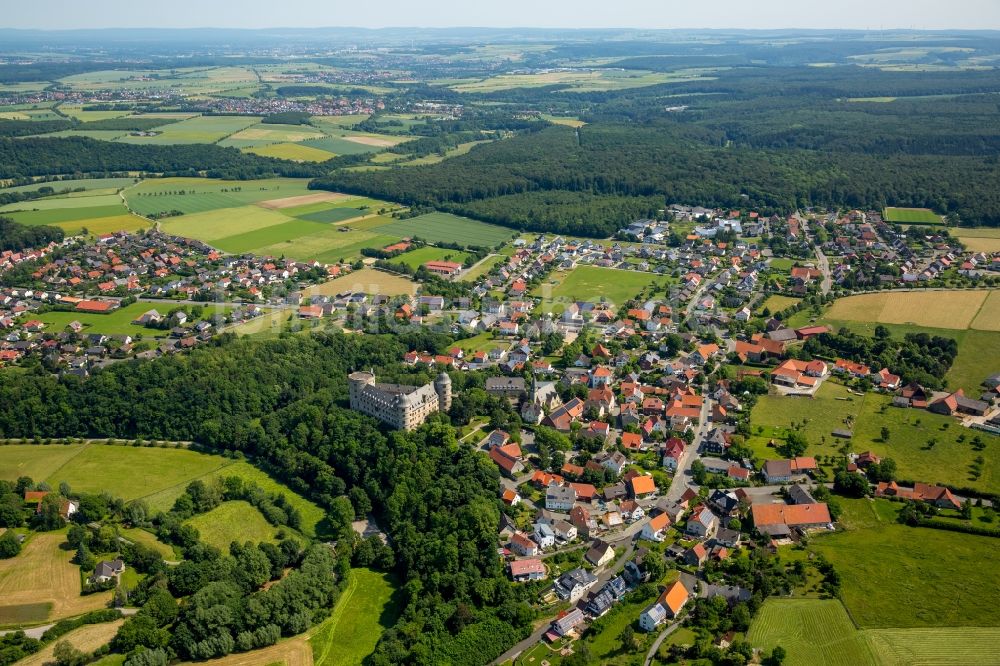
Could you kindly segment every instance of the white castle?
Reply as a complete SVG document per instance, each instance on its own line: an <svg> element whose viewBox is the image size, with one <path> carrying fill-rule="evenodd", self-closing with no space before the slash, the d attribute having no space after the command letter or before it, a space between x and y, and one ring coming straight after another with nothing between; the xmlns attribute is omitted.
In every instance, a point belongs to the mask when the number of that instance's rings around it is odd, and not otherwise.
<svg viewBox="0 0 1000 666"><path fill-rule="evenodd" d="M351 409L367 414L397 429L412 430L424 423L429 415L438 411L445 412L451 408L452 390L450 377L444 371L431 383L421 386L411 386L395 384L375 383L375 375L371 372L354 372L348 376Z"/></svg>

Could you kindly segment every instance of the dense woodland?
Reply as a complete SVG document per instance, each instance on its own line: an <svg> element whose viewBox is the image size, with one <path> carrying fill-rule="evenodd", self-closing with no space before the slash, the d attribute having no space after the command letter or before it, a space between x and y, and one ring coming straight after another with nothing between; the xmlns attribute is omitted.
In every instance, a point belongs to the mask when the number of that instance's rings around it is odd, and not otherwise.
<svg viewBox="0 0 1000 666"><path fill-rule="evenodd" d="M289 337L267 342L230 339L223 344L200 348L188 355L113 365L84 380L52 377L46 373L0 374L0 436L52 437L83 436L198 440L211 448L240 451L325 507L334 517L371 506L392 539L396 566L404 583L402 595L406 608L399 624L385 634L372 661L377 664L422 663L477 664L496 656L527 633L534 613L520 596L527 593L510 585L494 553L500 508L496 495L499 471L486 457L458 445L451 425L434 421L414 433L383 432L374 420L347 409L346 373L360 367L395 368L407 348L443 350L449 339L429 334L385 336L323 335Z"/></svg>
<svg viewBox="0 0 1000 666"><path fill-rule="evenodd" d="M58 227L44 225L34 226L25 226L5 217L0 217L0 251L5 250L17 251L28 248L38 248L44 246L53 241L58 242L62 241L64 237L64 231Z"/></svg>

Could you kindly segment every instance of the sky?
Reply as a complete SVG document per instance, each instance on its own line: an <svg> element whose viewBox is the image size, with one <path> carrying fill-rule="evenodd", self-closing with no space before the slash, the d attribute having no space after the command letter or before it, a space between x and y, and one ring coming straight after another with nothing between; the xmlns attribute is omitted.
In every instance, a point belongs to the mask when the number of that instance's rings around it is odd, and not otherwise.
<svg viewBox="0 0 1000 666"><path fill-rule="evenodd" d="M526 0L244 0L32 0L28 2L5 1L0 23L0 28L70 29L75 28L145 27L180 28L203 27L240 28L307 27L446 27L667 28L708 28L991 29L1000 29L1000 0Z"/></svg>

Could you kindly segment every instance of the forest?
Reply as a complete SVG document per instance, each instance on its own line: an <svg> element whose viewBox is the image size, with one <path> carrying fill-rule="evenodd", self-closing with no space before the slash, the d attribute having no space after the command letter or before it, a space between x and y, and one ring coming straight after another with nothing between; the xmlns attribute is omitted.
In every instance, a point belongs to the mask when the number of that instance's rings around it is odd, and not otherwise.
<svg viewBox="0 0 1000 666"><path fill-rule="evenodd" d="M241 453L326 508L333 518L372 510L391 537L396 569L405 583L402 593L406 606L399 624L385 634L372 660L376 664L425 663L479 664L494 657L528 633L534 614L520 590L509 584L494 553L500 510L497 468L484 456L458 444L445 416L412 433L382 431L375 421L347 408L346 372L373 365L381 374L402 372L399 361L406 350L414 348L443 351L451 340L428 333L348 336L339 333L284 337L269 342L226 337L189 355L112 365L83 380L39 372L0 373L0 436L50 437L83 436L196 440L211 449Z"/></svg>
<svg viewBox="0 0 1000 666"><path fill-rule="evenodd" d="M327 172L321 165L303 164L241 152L237 149L205 144L151 145L137 145L96 140L84 137L48 138L31 137L18 139L0 137L0 178L15 178L72 173L99 173L111 171L146 171L171 175L197 175L204 170L209 177L236 179L260 178L275 175L290 177L313 177Z"/></svg>
<svg viewBox="0 0 1000 666"><path fill-rule="evenodd" d="M40 248L51 242L61 242L64 238L64 232L61 228L43 225L35 226L25 226L5 217L0 217L0 251L5 250L17 251L28 248Z"/></svg>

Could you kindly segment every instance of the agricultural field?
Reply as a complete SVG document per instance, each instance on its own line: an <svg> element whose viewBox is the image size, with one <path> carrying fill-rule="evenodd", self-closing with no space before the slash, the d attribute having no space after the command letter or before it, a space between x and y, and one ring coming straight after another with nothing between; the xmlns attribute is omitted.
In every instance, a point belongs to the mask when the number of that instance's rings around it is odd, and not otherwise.
<svg viewBox="0 0 1000 666"><path fill-rule="evenodd" d="M449 261L462 264L469 255L463 252L451 249L434 247L435 246L427 246L406 252L393 259L392 262L402 263L415 269L430 261Z"/></svg>
<svg viewBox="0 0 1000 666"><path fill-rule="evenodd" d="M322 223L340 223L368 215L373 214L371 210L362 210L347 206L333 207L304 214L294 215L299 219Z"/></svg>
<svg viewBox="0 0 1000 666"><path fill-rule="evenodd" d="M797 304L802 300L799 298L791 297L778 294L771 295L760 304L757 309L759 312L766 308L773 314L780 312L787 308Z"/></svg>
<svg viewBox="0 0 1000 666"><path fill-rule="evenodd" d="M389 575L366 569L353 569L347 583L330 617L310 633L309 642L313 651L313 663L317 666L352 666L362 663L374 650L384 630L394 625L399 615L399 602L393 599L396 588L395 583Z"/></svg>
<svg viewBox="0 0 1000 666"><path fill-rule="evenodd" d="M382 228L383 233L397 235L401 237L418 237L429 242L450 242L465 246L491 247L510 240L516 234L510 229L447 213L436 212L394 222Z"/></svg>
<svg viewBox="0 0 1000 666"><path fill-rule="evenodd" d="M24 545L19 555L9 559L0 559L0 625L37 623L47 620L55 620L106 607L112 595L111 591L81 596L82 587L79 567L71 563L73 551L60 548L65 541L65 529L57 532L39 533L31 536Z"/></svg>
<svg viewBox="0 0 1000 666"><path fill-rule="evenodd" d="M988 318L981 319L977 316L987 297L992 292L985 290L960 290L947 292L931 291L884 292L851 296L836 300L825 315L831 319L903 324L941 328L965 329L970 327L1000 330L1000 320L992 321Z"/></svg>
<svg viewBox="0 0 1000 666"><path fill-rule="evenodd" d="M586 125L587 123L575 117L557 116L549 114L541 114L541 118L547 121L555 124L578 128Z"/></svg>
<svg viewBox="0 0 1000 666"><path fill-rule="evenodd" d="M84 110L84 104L62 104L58 106L59 111L66 115L76 119L82 122L88 122L118 118L131 115L132 111L122 110L108 110L96 111Z"/></svg>
<svg viewBox="0 0 1000 666"><path fill-rule="evenodd" d="M44 666L55 662L54 655L56 645L62 641L67 641L77 649L85 653L89 653L104 645L108 644L125 621L124 618L116 621L97 624L85 625L70 632L48 644L40 651L18 662L18 666Z"/></svg>
<svg viewBox="0 0 1000 666"><path fill-rule="evenodd" d="M768 599L762 606L753 621L748 637L750 644L768 651L779 645L787 651L786 666L860 666L880 664L864 637L856 628L839 600L801 599Z"/></svg>
<svg viewBox="0 0 1000 666"><path fill-rule="evenodd" d="M884 500L842 500L844 510L839 522L843 529L834 533L818 535L811 539L809 549L822 554L831 562L842 577L841 597L851 616L860 628L887 628L1000 627L1000 606L983 603L983 591L1000 589L1000 570L983 564L990 561L995 550L995 538L926 528L914 528L898 524L895 519L902 505ZM945 603L927 603L936 600L949 600Z"/></svg>
<svg viewBox="0 0 1000 666"><path fill-rule="evenodd" d="M275 535L281 529L269 524L259 510L247 502L241 501L226 501L210 511L195 516L184 523L195 527L199 532L201 541L218 548L224 552L228 552L230 544L234 541L242 543L246 541L276 543L278 540Z"/></svg>
<svg viewBox="0 0 1000 666"><path fill-rule="evenodd" d="M68 209L103 208L120 206L121 198L116 194L106 194L90 195L84 192L85 196L71 196L67 195L47 197L35 200L9 204L0 208L0 212L5 213L16 211L30 211L37 212L60 211Z"/></svg>
<svg viewBox="0 0 1000 666"><path fill-rule="evenodd" d="M7 188L3 188L0 192L34 192L43 187L51 187L57 192L67 189L72 190L82 188L86 191L112 189L116 190L136 184L139 179L129 178L89 178L84 179L53 181L39 181L31 184Z"/></svg>
<svg viewBox="0 0 1000 666"><path fill-rule="evenodd" d="M235 181L195 178L165 178L147 180L124 192L129 208L142 215L147 215L176 210L181 211L185 215L299 196L307 196L311 194L307 187L308 179L279 178L258 180Z"/></svg>
<svg viewBox="0 0 1000 666"><path fill-rule="evenodd" d="M916 224L942 224L942 217L929 209L921 208L908 208L888 207L883 210L883 219L889 222Z"/></svg>
<svg viewBox="0 0 1000 666"><path fill-rule="evenodd" d="M163 145L176 144L215 143L229 136L258 123L260 119L256 117L242 116L197 116L169 124L155 130L157 134L150 136L135 136L127 135L120 138L121 142L145 145Z"/></svg>
<svg viewBox="0 0 1000 666"><path fill-rule="evenodd" d="M244 150L258 155L301 162L323 162L335 157L334 153L317 148L296 143L276 143L246 148Z"/></svg>
<svg viewBox="0 0 1000 666"><path fill-rule="evenodd" d="M88 206L56 207L43 210L30 210L22 212L2 213L7 217L27 226L48 225L88 227L87 221L93 219L103 220L112 217L122 217L129 213L119 200L117 204ZM66 199L62 201L70 202L72 200Z"/></svg>
<svg viewBox="0 0 1000 666"><path fill-rule="evenodd" d="M282 222L231 236L216 239L211 242L213 246L230 253L240 254L283 243L293 245L295 239L328 231L328 227L321 223L297 219L290 219ZM292 256L299 256L290 246L287 251L269 253L274 255L285 254ZM245 209L231 209L235 212ZM275 217L281 214L272 213ZM269 252L260 252L265 255Z"/></svg>
<svg viewBox="0 0 1000 666"><path fill-rule="evenodd" d="M156 536L150 532L140 528L119 528L119 534L124 538L157 551L163 559L168 560L180 559L177 555L172 547L158 540Z"/></svg>
<svg viewBox="0 0 1000 666"><path fill-rule="evenodd" d="M542 307L547 311L560 313L567 303L583 301L598 302L606 301L615 305L620 305L633 298L656 280L657 276L647 273L589 266L580 266L568 272L557 272L548 280L535 289L532 295L541 297L543 301Z"/></svg>
<svg viewBox="0 0 1000 666"><path fill-rule="evenodd" d="M361 292L371 294L382 294L391 296L404 295L413 295L416 291L416 283L404 276L393 275L385 272L369 268L365 268L319 285L314 285L303 290L304 296L319 295L333 295L349 292Z"/></svg>
<svg viewBox="0 0 1000 666"><path fill-rule="evenodd" d="M1000 252L1000 229L994 228L956 228L949 230L951 235L958 238L966 247L969 251L992 253Z"/></svg>
<svg viewBox="0 0 1000 666"><path fill-rule="evenodd" d="M996 649L1000 636L1000 627L943 627L935 628L883 629L862 631L880 663L904 666L966 666L973 663L979 666L997 666L1000 662L1000 654Z"/></svg>
<svg viewBox="0 0 1000 666"><path fill-rule="evenodd" d="M417 166L440 163L447 159L466 154L477 146L492 143L492 140L487 139L462 143L446 151L442 154L432 154L403 161L398 162L399 166ZM380 153L369 160L372 164L377 164L389 161L396 161L384 158L380 160L376 158L386 155L391 155L397 159L401 157L392 153Z"/></svg>
<svg viewBox="0 0 1000 666"><path fill-rule="evenodd" d="M954 294L966 292L896 292L864 295L877 297L875 301L869 301L869 308L859 307L855 300L863 296L854 296L835 301L833 308L842 301L850 304L845 314L862 319L841 319L831 316L829 309L816 318L810 310L802 310L789 320L788 325L792 327L803 326L815 319L816 323L830 325L835 331L844 326L854 332L871 336L876 326L883 325L895 336L900 337L908 333L923 333L953 338L958 344L958 354L945 378L949 390L964 389L968 395L978 396L981 391L980 383L991 372L983 367L982 359L987 358L1000 346L1000 333L995 330L975 330L981 327L994 326L996 293L991 293L977 310L971 310L975 305L975 297L962 313L962 319L971 321L973 328L965 330L958 329L948 323L947 327L935 328L925 325L898 324L877 322L873 317L879 315L888 306L884 303L879 307L878 297L886 297L897 294L912 297L924 297L924 303L933 308L938 300L944 301ZM928 314L928 318L938 321L939 316Z"/></svg>
<svg viewBox="0 0 1000 666"><path fill-rule="evenodd" d="M457 92L476 92L483 93L522 88L562 85L575 92L593 92L619 90L669 83L690 82L713 80L706 75L715 70L691 68L691 69L657 73L649 71L604 69L597 70L585 69L570 69L531 74L503 74L477 81L460 83L450 87Z"/></svg>
<svg viewBox="0 0 1000 666"><path fill-rule="evenodd" d="M277 143L294 143L322 137L324 133L306 125L257 124L230 135L218 144L223 146L243 148L253 146L260 146Z"/></svg>
<svg viewBox="0 0 1000 666"><path fill-rule="evenodd" d="M83 334L98 333L109 335L130 335L134 337L140 334L144 337L162 338L169 335L169 331L137 325L132 322L146 312L157 307L155 303L136 302L109 313L105 314L70 311L52 311L39 314L32 313L30 318L39 320L46 324L50 332L61 332L73 321L78 321L84 325ZM160 306L161 312L164 306Z"/></svg>
<svg viewBox="0 0 1000 666"><path fill-rule="evenodd" d="M279 641L274 645L254 651L239 653L235 653L219 658L195 662L179 662L184 666L253 666L313 666L314 662L312 651L305 634L300 635ZM108 664L99 661L93 666L120 666L120 662Z"/></svg>
<svg viewBox="0 0 1000 666"><path fill-rule="evenodd" d="M979 454L971 446L972 437L978 435L990 451L1000 446L1000 436L964 428L953 418L920 410L892 407L890 396L872 393L861 396L850 394L845 387L833 381L826 381L813 398L771 395L761 396L751 414L752 434L746 441L759 459L775 459L781 456L767 444L772 438L780 444L793 423L809 443L808 456L836 456L844 441L832 436L833 429L854 430L850 445L854 452L871 450L880 455L891 457L897 464L899 478L973 488L993 493L1000 492L1000 471L992 454L986 453L981 475L977 479L972 476L972 465ZM890 430L889 442L882 442L880 430L884 426Z"/></svg>

